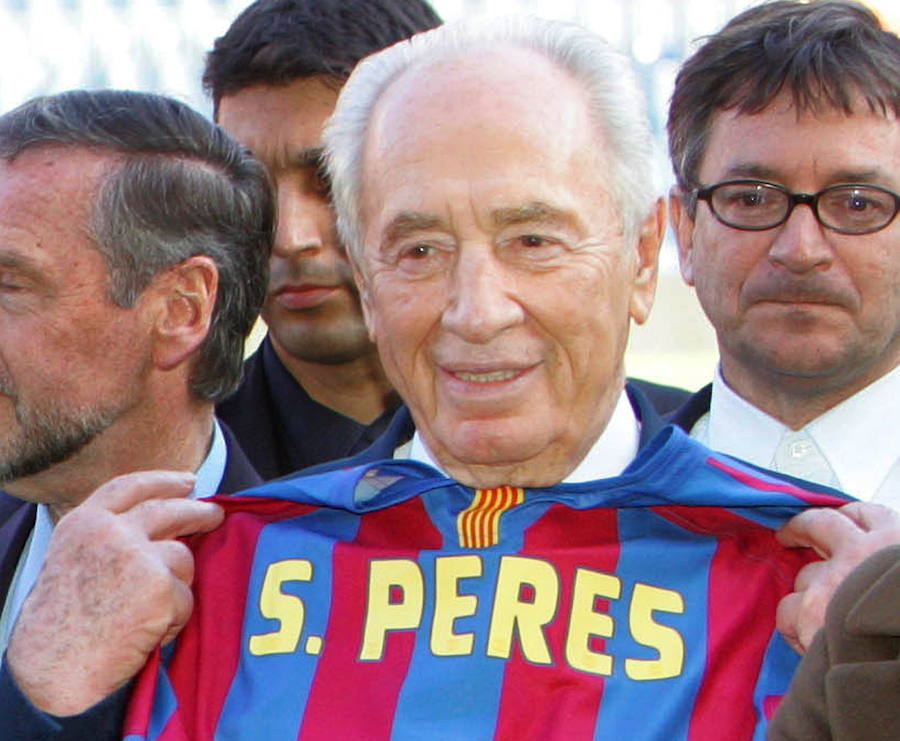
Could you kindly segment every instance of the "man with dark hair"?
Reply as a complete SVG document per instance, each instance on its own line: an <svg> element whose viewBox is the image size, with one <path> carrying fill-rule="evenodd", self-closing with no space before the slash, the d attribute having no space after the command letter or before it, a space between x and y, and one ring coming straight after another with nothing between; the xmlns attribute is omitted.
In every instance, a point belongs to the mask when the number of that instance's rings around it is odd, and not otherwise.
<svg viewBox="0 0 900 741"><path fill-rule="evenodd" d="M214 404L232 392L241 379L243 344L264 299L275 214L274 198L264 169L224 132L181 103L157 95L112 91L74 91L33 100L0 117L0 277L0 479L7 494L0 495L0 642L5 649L14 622L44 562L50 536L60 518L76 520L103 549L127 544L129 557L107 562L93 588L116 595L136 563L155 566L140 587L150 610L161 610L161 620L176 626L190 610L190 560L175 537L215 526L221 518L215 505L186 500L162 514L149 502L118 500L106 511L82 503L89 493L113 477L132 472L138 485L149 469L174 469L157 491L156 497L199 497L246 488L262 481L228 430L214 419ZM104 640L85 620L83 640L36 671L77 676L82 667L79 653ZM51 569L41 576L51 586L35 609L53 624L55 598L92 590L67 582ZM4 689L11 676L32 654L11 644L0 675ZM165 612L160 596L178 595L176 611ZM12 725L10 713L3 711L4 734Z"/></svg>
<svg viewBox="0 0 900 741"><path fill-rule="evenodd" d="M900 509L900 438L892 425L900 413L900 225L900 38L884 29L871 11L854 2L784 0L746 10L706 41L678 72L668 123L671 156L678 182L670 201L684 279L693 287L717 334L721 362L714 381L678 412L674 420L711 448L802 478L837 487L865 500ZM879 518L847 519L824 511L789 529L784 542L815 546L827 553L851 552ZM824 605L812 595L797 595L794 608L822 610ZM826 548L822 537L829 533L839 537ZM797 637L806 646L811 635Z"/></svg>
<svg viewBox="0 0 900 741"><path fill-rule="evenodd" d="M245 380L237 393L216 408L219 416L229 424L262 477L269 478L345 456L367 447L385 428L398 403L365 330L350 269L335 229L328 185L321 163L321 129L332 110L343 82L362 57L441 22L425 0L258 0L242 12L208 55L203 81L213 100L215 117L225 130L250 148L268 170L277 190L278 219L269 288L262 314L269 331L260 348L246 363Z"/></svg>

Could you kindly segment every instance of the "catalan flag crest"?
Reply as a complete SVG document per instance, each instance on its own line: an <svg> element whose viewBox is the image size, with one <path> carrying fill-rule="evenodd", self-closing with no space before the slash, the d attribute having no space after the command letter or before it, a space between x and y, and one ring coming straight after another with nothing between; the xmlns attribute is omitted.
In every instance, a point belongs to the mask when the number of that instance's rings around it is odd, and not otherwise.
<svg viewBox="0 0 900 741"><path fill-rule="evenodd" d="M503 486L489 489L476 489L472 504L458 515L457 524L460 547L467 548L486 548L498 544L500 536L500 518L503 513L524 502L524 489L517 487Z"/></svg>

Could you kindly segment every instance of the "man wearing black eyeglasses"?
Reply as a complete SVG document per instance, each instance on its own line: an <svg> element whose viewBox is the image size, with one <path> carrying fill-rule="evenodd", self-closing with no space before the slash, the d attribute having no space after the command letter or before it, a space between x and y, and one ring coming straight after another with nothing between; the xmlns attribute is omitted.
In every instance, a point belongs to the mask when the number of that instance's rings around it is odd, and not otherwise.
<svg viewBox="0 0 900 741"><path fill-rule="evenodd" d="M693 286L717 336L721 362L713 382L675 413L673 420L710 447L798 477L838 487L862 499L900 510L900 438L895 429L900 413L900 222L900 38L884 29L873 13L857 3L788 0L760 5L741 14L708 39L684 65L677 78L668 119L670 151L677 180L670 203L684 281ZM870 504L845 512L846 518L819 512L787 528L782 538L788 545L813 545L837 562L861 543L883 543L897 537L895 513ZM797 599L786 613L825 607L799 583ZM796 636L803 646L810 636Z"/></svg>

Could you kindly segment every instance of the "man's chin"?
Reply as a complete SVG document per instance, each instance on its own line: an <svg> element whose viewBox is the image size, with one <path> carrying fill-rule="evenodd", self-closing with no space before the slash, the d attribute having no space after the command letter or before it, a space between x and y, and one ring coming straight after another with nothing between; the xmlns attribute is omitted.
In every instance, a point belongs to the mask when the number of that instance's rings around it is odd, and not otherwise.
<svg viewBox="0 0 900 741"><path fill-rule="evenodd" d="M328 326L322 322L298 322L290 326L270 327L269 331L272 336L276 349L300 361L325 365L339 365L352 362L363 357L376 354L375 346L369 339L364 326L360 320L360 324L352 323L341 326Z"/></svg>

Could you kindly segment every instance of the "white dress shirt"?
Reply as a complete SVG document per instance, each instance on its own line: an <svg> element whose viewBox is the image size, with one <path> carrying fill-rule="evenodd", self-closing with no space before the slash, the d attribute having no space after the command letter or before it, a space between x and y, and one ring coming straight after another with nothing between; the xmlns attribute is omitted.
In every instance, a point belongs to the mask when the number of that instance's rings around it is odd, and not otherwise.
<svg viewBox="0 0 900 741"><path fill-rule="evenodd" d="M900 435L896 426L900 417L900 366L797 431L793 431L736 394L717 372L713 384L710 411L696 422L691 432L692 437L714 449L771 469L835 487L865 501L879 502L900 511Z"/></svg>
<svg viewBox="0 0 900 741"><path fill-rule="evenodd" d="M638 451L641 428L625 391L623 389L606 428L578 466L564 479L563 483L574 483L612 477L620 475L634 459ZM443 470L430 453L417 430L411 441L395 450L394 458L406 457L419 462L427 464L439 470Z"/></svg>
<svg viewBox="0 0 900 741"><path fill-rule="evenodd" d="M47 505L38 504L34 526L25 545L10 586L0 617L0 656L5 650L15 621L28 594L36 581L45 560L53 528L53 524ZM209 452L197 472L195 487L188 498L200 498L215 495L224 475L227 454L224 436L218 422L214 420L213 437Z"/></svg>

